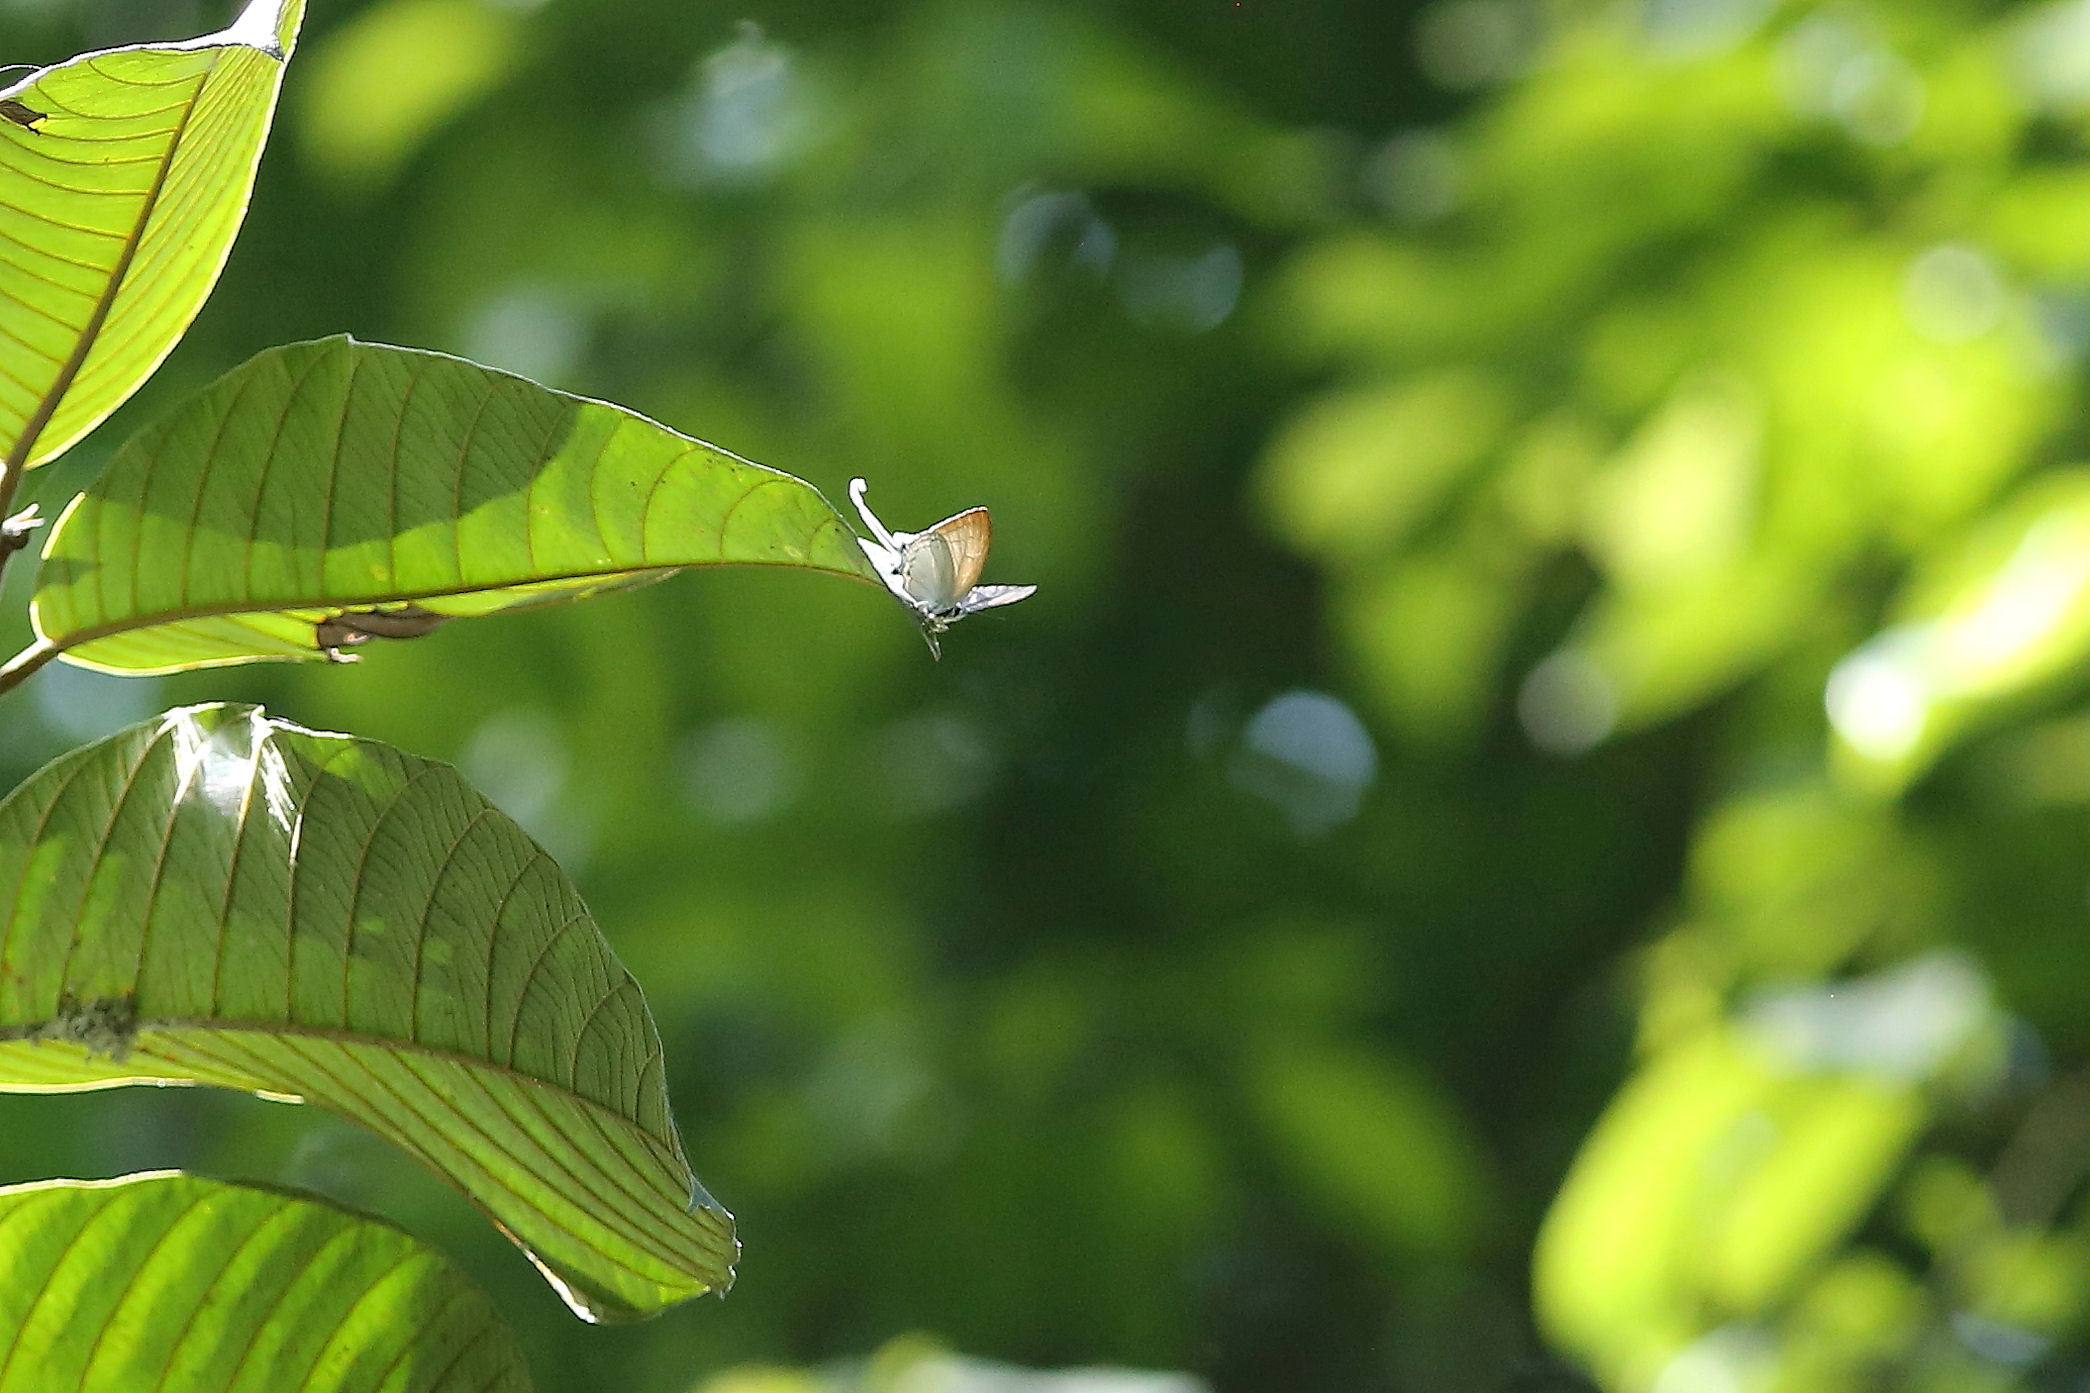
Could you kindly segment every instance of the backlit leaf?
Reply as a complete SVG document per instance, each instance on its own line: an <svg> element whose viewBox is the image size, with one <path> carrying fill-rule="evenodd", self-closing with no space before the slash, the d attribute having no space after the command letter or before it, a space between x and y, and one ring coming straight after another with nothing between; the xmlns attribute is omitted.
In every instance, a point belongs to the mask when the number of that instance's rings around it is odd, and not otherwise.
<svg viewBox="0 0 2090 1393"><path fill-rule="evenodd" d="M448 768L369 741L305 731L245 706L206 706L173 711L55 760L0 804L0 1089L69 1090L142 1082L203 1083L316 1103L384 1135L444 1175L522 1244L577 1311L599 1317L634 1317L729 1283L735 1249L730 1218L693 1180L668 1109L660 1040L638 986L612 954L566 877L522 831Z"/></svg>
<svg viewBox="0 0 2090 1393"><path fill-rule="evenodd" d="M303 0L253 0L230 29L198 39L93 52L36 72L5 90L11 116L0 124L0 341L7 351L0 375L0 457L33 465L56 457L106 417L150 375L182 335L215 284L243 218L284 72L302 18Z"/></svg>
<svg viewBox="0 0 2090 1393"><path fill-rule="evenodd" d="M39 633L83 666L149 673L261 659L313 659L368 628L368 611L404 611L409 626L562 600L650 582L688 565L787 565L877 583L846 522L810 484L693 440L625 409L577 397L456 358L338 338L264 351L127 444L53 530L33 609Z"/></svg>
<svg viewBox="0 0 2090 1393"><path fill-rule="evenodd" d="M87 1393L256 1393L322 1388L338 1393L519 1393L531 1386L517 1347L485 1298L440 1254L393 1227L307 1195L168 1172L97 1181L52 1181L0 1189L0 1330L10 1335L0 1354L0 1390L10 1393L62 1388Z"/></svg>

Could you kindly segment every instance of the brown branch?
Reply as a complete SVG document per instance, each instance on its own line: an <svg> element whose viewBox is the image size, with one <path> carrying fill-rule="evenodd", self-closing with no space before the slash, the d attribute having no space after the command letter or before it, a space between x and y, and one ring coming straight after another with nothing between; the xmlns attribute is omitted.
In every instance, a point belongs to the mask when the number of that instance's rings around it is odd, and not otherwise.
<svg viewBox="0 0 2090 1393"><path fill-rule="evenodd" d="M0 694L10 690L59 655L61 648L47 639L40 639L0 666Z"/></svg>

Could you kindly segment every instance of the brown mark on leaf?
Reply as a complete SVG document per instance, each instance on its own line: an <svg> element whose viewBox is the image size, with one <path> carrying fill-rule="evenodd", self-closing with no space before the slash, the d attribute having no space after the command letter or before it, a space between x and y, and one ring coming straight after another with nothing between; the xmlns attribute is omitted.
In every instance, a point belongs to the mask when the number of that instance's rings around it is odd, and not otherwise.
<svg viewBox="0 0 2090 1393"><path fill-rule="evenodd" d="M30 1031L26 1037L32 1041L55 1041L80 1045L88 1054L103 1056L120 1063L129 1055L136 1032L135 994L129 991L117 996L82 999L69 990L61 992L53 1016Z"/></svg>
<svg viewBox="0 0 2090 1393"><path fill-rule="evenodd" d="M48 113L36 110L15 98L0 99L0 117L31 131L35 131L37 125L48 118Z"/></svg>
<svg viewBox="0 0 2090 1393"><path fill-rule="evenodd" d="M427 635L451 617L435 613L411 604L396 607L342 612L315 624L314 642L332 661L343 662L354 660L340 650L366 643L370 638L409 639Z"/></svg>

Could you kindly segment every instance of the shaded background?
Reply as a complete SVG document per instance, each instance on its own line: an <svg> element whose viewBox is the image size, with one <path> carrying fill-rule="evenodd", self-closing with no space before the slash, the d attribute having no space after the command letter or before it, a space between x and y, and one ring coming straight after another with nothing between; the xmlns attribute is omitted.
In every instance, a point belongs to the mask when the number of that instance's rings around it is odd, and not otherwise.
<svg viewBox="0 0 2090 1393"><path fill-rule="evenodd" d="M336 332L457 352L629 406L842 494L857 473L894 527L988 503L1000 523L989 580L1038 582L1035 600L956 630L939 665L882 595L812 577L728 572L368 650L361 664L123 681L55 666L0 704L0 781L168 704L227 697L455 762L561 857L654 1006L692 1163L739 1218L747 1249L736 1291L631 1329L584 1328L475 1212L378 1142L308 1111L200 1090L0 1099L0 1180L183 1166L307 1185L396 1218L461 1259L518 1329L544 1389L803 1389L802 1368L886 1350L874 1385L1005 1390L988 1366L916 1359L937 1343L987 1360L1176 1369L1232 1390L2086 1390L2090 1000L2090 4L1252 0L1061 4L835 0L315 0L249 220L216 296L155 381L28 493L53 512L129 431L258 349ZM0 52L23 61L216 26L223 7L172 0L4 0ZM19 631L30 567L15 566L4 621Z"/></svg>

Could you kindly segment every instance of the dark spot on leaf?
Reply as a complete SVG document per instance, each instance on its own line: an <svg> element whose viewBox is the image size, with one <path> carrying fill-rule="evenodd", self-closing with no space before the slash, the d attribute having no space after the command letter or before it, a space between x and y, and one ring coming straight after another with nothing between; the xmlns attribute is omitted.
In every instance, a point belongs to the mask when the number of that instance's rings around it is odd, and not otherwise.
<svg viewBox="0 0 2090 1393"><path fill-rule="evenodd" d="M136 1031L135 994L128 991L118 996L88 998L84 1001L69 990L61 992L54 1015L30 1032L27 1038L33 1041L57 1041L79 1045L91 1055L99 1055L121 1063L128 1056Z"/></svg>
<svg viewBox="0 0 2090 1393"><path fill-rule="evenodd" d="M37 124L47 118L48 113L35 110L15 98L0 99L0 116L26 129L34 130Z"/></svg>
<svg viewBox="0 0 2090 1393"><path fill-rule="evenodd" d="M431 612L410 603L396 607L342 612L315 624L315 645L335 661L347 661L340 649L362 644L371 638L406 639L417 638L431 632L451 617Z"/></svg>

